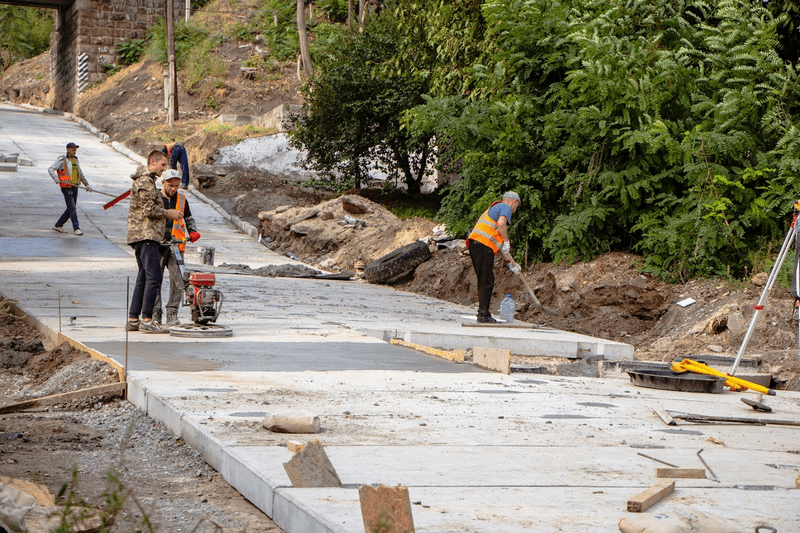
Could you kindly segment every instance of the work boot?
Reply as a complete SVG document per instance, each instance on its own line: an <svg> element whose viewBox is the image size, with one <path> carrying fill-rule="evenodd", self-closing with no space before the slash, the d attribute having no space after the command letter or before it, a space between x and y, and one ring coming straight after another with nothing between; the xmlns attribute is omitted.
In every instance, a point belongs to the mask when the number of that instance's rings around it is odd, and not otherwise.
<svg viewBox="0 0 800 533"><path fill-rule="evenodd" d="M146 333L161 333L168 334L169 330L163 327L157 322L154 319L150 321L140 321L139 326L139 331Z"/></svg>
<svg viewBox="0 0 800 533"><path fill-rule="evenodd" d="M490 315L488 316L481 316L477 317L477 323L495 323L499 322Z"/></svg>
<svg viewBox="0 0 800 533"><path fill-rule="evenodd" d="M177 326L181 324L177 316L177 310L173 310L167 309L167 317L165 325L169 327L170 326Z"/></svg>

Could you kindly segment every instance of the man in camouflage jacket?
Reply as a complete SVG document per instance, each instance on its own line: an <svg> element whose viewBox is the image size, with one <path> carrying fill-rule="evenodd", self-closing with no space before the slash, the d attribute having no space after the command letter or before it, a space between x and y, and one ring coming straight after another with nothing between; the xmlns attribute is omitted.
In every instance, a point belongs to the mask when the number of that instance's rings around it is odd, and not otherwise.
<svg viewBox="0 0 800 533"><path fill-rule="evenodd" d="M134 249L138 267L137 279L131 299L128 322L125 327L129 331L141 331L149 333L168 333L168 330L152 319L153 310L156 294L160 290L163 274L160 264L160 242L163 237L166 219L179 220L183 217L176 209L165 209L155 182L168 166L167 155L157 149L148 154L147 167L139 167L131 177L133 184L131 189L127 228L127 242Z"/></svg>

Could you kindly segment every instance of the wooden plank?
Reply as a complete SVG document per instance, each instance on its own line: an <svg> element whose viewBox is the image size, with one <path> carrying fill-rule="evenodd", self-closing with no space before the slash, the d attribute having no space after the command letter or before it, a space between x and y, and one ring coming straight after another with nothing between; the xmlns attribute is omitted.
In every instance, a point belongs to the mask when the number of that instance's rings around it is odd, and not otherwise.
<svg viewBox="0 0 800 533"><path fill-rule="evenodd" d="M508 328L531 329L544 329L551 330L555 328L516 321L512 323L488 323L466 322L462 322L462 327L493 327Z"/></svg>
<svg viewBox="0 0 800 533"><path fill-rule="evenodd" d="M655 478L681 478L704 479L706 470L702 468L655 468Z"/></svg>
<svg viewBox="0 0 800 533"><path fill-rule="evenodd" d="M675 480L662 480L651 487L637 495L627 502L627 512L642 512L663 499L668 495L673 492L675 485Z"/></svg>
<svg viewBox="0 0 800 533"><path fill-rule="evenodd" d="M16 412L36 407L67 403L73 400L108 394L124 395L126 391L127 383L125 382L116 383L93 387L65 393L48 396L0 407L0 414L4 414Z"/></svg>

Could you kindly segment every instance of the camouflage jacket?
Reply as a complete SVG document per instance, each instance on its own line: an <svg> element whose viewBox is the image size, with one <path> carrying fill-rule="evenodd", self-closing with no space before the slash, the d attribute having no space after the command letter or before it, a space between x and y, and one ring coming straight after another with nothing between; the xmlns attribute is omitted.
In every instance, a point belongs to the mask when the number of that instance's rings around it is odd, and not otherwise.
<svg viewBox="0 0 800 533"><path fill-rule="evenodd" d="M131 177L133 184L131 189L127 228L127 240L128 244L145 240L162 241L167 215L159 192L155 185L156 175L144 166L140 166Z"/></svg>

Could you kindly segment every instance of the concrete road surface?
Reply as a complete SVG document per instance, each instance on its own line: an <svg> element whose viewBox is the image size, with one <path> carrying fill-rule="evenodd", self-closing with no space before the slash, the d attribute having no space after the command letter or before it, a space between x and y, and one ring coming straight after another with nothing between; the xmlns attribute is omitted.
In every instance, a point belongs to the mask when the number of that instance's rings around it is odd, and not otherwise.
<svg viewBox="0 0 800 533"><path fill-rule="evenodd" d="M116 195L126 191L137 163L69 118L32 109L0 105L0 153L20 153L34 162L0 174L0 292L35 317L41 327L110 358L127 373L129 400L195 447L225 479L289 533L352 533L364 530L358 496L359 485L404 485L409 489L415 527L418 532L617 532L619 520L700 512L733 522L744 532L764 523L784 532L796 531L800 518L800 393L782 391L767 400L774 412L758 414L740 401L742 393L700 394L637 388L621 374L601 379L491 372L386 342L394 338L442 350L482 347L506 349L519 354L631 359L631 346L556 330L462 327L475 310L359 281L258 277L223 267L223 263L256 267L292 262L257 243L252 231L191 190L188 198L203 237L198 245L215 248L215 266L190 264L192 270L213 271L225 299L219 323L232 329L232 337L200 339L124 332L128 294L136 275L135 259L125 242L127 200L105 211L102 207L111 197L80 191L78 206L83 236L56 232L51 228L64 207L62 195L45 171L71 140L80 145L78 156L92 187ZM319 438L344 486L340 488L294 488L282 466L293 457L286 440L310 441ZM676 479L674 492L642 513L627 512L627 502L656 483L655 470L664 461L685 468L703 468L698 449L710 468L705 479ZM272 433L261 424L267 414L303 410L321 417L320 434L295 435ZM655 411L762 419L763 424L665 424ZM178 316L186 323L189 314L184 307ZM799 425L776 425L773 420L791 421Z"/></svg>

